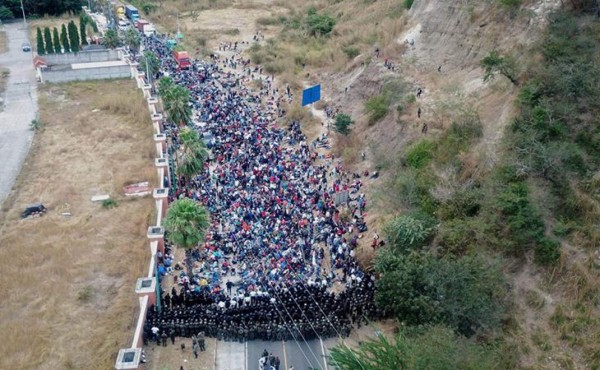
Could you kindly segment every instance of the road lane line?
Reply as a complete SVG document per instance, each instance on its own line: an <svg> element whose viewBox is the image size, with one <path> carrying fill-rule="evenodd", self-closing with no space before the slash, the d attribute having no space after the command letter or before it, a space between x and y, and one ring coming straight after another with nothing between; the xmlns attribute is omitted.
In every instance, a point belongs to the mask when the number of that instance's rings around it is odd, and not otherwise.
<svg viewBox="0 0 600 370"><path fill-rule="evenodd" d="M327 355L326 357L324 345L322 339L323 338L319 338L320 343L322 352L324 366L324 370L328 370L327 359Z"/></svg>
<svg viewBox="0 0 600 370"><path fill-rule="evenodd" d="M245 345L245 358L244 369L247 370L248 370L248 344L246 340Z"/></svg>
<svg viewBox="0 0 600 370"><path fill-rule="evenodd" d="M286 370L289 369L287 361L286 351L285 346L285 340L282 340L283 355L284 359L284 367Z"/></svg>

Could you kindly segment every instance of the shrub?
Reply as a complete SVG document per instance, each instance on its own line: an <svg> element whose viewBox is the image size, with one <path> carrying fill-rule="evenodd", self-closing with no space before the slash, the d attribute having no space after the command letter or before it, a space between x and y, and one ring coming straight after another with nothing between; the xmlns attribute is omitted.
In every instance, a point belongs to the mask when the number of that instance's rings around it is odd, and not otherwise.
<svg viewBox="0 0 600 370"><path fill-rule="evenodd" d="M336 22L331 16L324 14L319 14L313 9L311 9L306 19L307 28L308 32L311 36L325 36L329 35L335 26Z"/></svg>
<svg viewBox="0 0 600 370"><path fill-rule="evenodd" d="M404 323L409 325L444 324L465 336L471 336L480 331L490 330L499 326L503 308L502 303L506 289L498 266L479 257L468 256L455 259L445 258L437 258L430 253L422 252L404 255L395 253L386 248L379 251L375 261L375 269L382 277L377 281L376 302L380 307L394 314Z"/></svg>
<svg viewBox="0 0 600 370"><path fill-rule="evenodd" d="M556 240L544 237L538 243L535 249L535 261L540 264L545 265L549 265L557 263L559 260L561 255L560 248L560 243Z"/></svg>
<svg viewBox="0 0 600 370"><path fill-rule="evenodd" d="M527 251L533 246L543 237L544 227L543 221L539 213L532 205L529 199L529 189L525 183L520 181L509 183L497 198L496 203L501 213L503 220L500 221L500 227L504 229L505 245L508 251L514 254L519 255Z"/></svg>
<svg viewBox="0 0 600 370"><path fill-rule="evenodd" d="M433 152L435 149L433 142L423 139L410 147L406 154L406 162L408 166L415 169L419 169L428 165L433 157Z"/></svg>
<svg viewBox="0 0 600 370"><path fill-rule="evenodd" d="M350 130L349 126L353 124L354 123L349 115L345 114L337 114L335 120L335 130L341 134L346 135L350 132Z"/></svg>
<svg viewBox="0 0 600 370"><path fill-rule="evenodd" d="M410 9L412 6L414 2L414 0L404 0L404 3L403 4L406 9Z"/></svg>
<svg viewBox="0 0 600 370"><path fill-rule="evenodd" d="M342 49L343 51L349 59L353 59L359 55L360 54L360 50L356 47L348 46Z"/></svg>
<svg viewBox="0 0 600 370"><path fill-rule="evenodd" d="M106 209L109 209L114 208L118 206L118 202L116 200L112 199L109 198L102 201L102 207Z"/></svg>
<svg viewBox="0 0 600 370"><path fill-rule="evenodd" d="M364 106L365 112L369 117L368 120L369 125L373 125L387 115L389 106L389 100L383 95L379 95L370 98L366 101Z"/></svg>
<svg viewBox="0 0 600 370"><path fill-rule="evenodd" d="M385 226L384 231L391 248L396 251L405 252L422 247L431 236L434 230L435 221L431 218L423 214L417 214L413 215L404 215L396 217Z"/></svg>

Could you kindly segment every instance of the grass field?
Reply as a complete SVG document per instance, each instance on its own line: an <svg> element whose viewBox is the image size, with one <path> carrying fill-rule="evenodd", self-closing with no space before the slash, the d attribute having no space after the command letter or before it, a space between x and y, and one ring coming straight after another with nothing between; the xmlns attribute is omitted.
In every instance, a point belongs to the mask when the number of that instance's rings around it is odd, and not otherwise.
<svg viewBox="0 0 600 370"><path fill-rule="evenodd" d="M133 292L135 280L144 274L149 254L145 233L155 205L151 199L122 199L122 186L132 182L154 180L152 129L143 97L136 91L133 82L128 80L41 86L39 93L41 127L36 134L32 148L13 192L6 201L0 214L0 290L4 293L0 311L0 329L8 339L0 348L0 369L111 369L118 349L130 345L138 302ZM48 212L44 217L21 220L20 213L26 205L41 201L47 206ZM117 208L107 209L89 200L94 194L108 193L120 203Z"/></svg>

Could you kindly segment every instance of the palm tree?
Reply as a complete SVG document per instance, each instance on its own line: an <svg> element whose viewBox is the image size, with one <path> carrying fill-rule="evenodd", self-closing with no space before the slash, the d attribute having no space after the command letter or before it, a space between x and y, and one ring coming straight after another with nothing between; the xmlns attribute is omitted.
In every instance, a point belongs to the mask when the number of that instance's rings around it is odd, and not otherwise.
<svg viewBox="0 0 600 370"><path fill-rule="evenodd" d="M187 179L197 174L202 171L207 154L204 144L200 139L197 131L187 127L181 130L179 136L179 142L181 146L181 150L178 161L177 170L178 175L183 176Z"/></svg>
<svg viewBox="0 0 600 370"><path fill-rule="evenodd" d="M137 31L132 28L131 28L129 29L128 29L125 35L125 44L131 49L134 54L138 52L141 42L140 35Z"/></svg>
<svg viewBox="0 0 600 370"><path fill-rule="evenodd" d="M164 108L169 117L172 122L185 126L190 119L192 114L192 110L189 104L190 100L190 91L184 87L177 85L173 85L165 91L166 90L159 87L159 91L162 99Z"/></svg>
<svg viewBox="0 0 600 370"><path fill-rule="evenodd" d="M210 224L209 219L209 215L205 208L195 201L188 198L184 198L175 201L171 204L164 222L164 228L168 231L169 239L178 246L187 249L191 249L204 239L205 233Z"/></svg>

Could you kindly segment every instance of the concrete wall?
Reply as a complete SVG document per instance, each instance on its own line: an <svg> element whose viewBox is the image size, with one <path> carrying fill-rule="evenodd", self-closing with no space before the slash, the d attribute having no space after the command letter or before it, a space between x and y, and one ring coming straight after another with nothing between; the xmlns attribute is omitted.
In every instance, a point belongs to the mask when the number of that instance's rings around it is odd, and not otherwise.
<svg viewBox="0 0 600 370"><path fill-rule="evenodd" d="M140 308L137 313L137 324L134 330L133 340L129 348L134 349L141 349L143 345L142 333L146 317L146 313L149 305L154 303L157 298L155 294L146 294L139 292ZM144 72L137 72L136 65L125 59L131 64L127 66L128 76L133 75L138 87L147 99L150 111L155 111L155 102L150 99L150 89L145 85ZM157 237L148 235L149 242L150 256L147 278L154 278L157 251L160 247L164 248L164 236ZM154 195L156 208L156 217L155 224L149 226L154 227L161 226L163 218L168 205L168 199L165 195L157 195L155 191ZM168 176L168 167L160 166L156 165L159 188L162 188L164 176ZM155 141L157 153L157 158L166 158L165 154L162 149L164 143ZM160 118L154 119L148 124L153 124L154 128L154 134L161 134L159 121L163 118L161 114ZM115 370L121 370L126 368L119 366L119 358L115 364ZM146 367L138 363L136 367L127 367L127 369L140 369ZM155 138L147 138L151 140Z"/></svg>
<svg viewBox="0 0 600 370"><path fill-rule="evenodd" d="M42 58L46 61L48 65L73 64L74 63L100 62L112 60L118 60L121 56L118 50L109 49L103 50L84 51L77 53L53 54L43 55Z"/></svg>
<svg viewBox="0 0 600 370"><path fill-rule="evenodd" d="M116 66L91 68L72 70L71 69L54 71L50 70L42 70L42 83L50 82L55 83L74 81L79 80L112 79L113 78L127 78L131 77L131 69L127 64L122 66Z"/></svg>

